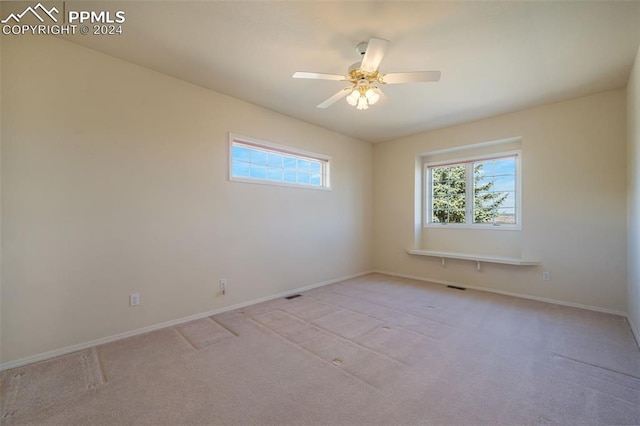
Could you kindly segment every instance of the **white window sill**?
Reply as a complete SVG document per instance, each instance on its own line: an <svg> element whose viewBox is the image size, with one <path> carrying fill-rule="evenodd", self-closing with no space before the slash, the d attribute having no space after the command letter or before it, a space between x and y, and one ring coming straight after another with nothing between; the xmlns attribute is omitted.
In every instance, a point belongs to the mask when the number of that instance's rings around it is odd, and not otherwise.
<svg viewBox="0 0 640 426"><path fill-rule="evenodd" d="M246 183L264 185L276 186L299 189L306 189L326 191L332 191L332 188L327 186L314 185L284 182L265 179L248 178L244 177L230 176L228 181L235 182Z"/></svg>
<svg viewBox="0 0 640 426"><path fill-rule="evenodd" d="M436 223L428 223L423 227L431 229L459 229L482 230L511 231L521 231L521 225L489 225L477 224L473 225L467 224L454 224L450 223L446 224Z"/></svg>

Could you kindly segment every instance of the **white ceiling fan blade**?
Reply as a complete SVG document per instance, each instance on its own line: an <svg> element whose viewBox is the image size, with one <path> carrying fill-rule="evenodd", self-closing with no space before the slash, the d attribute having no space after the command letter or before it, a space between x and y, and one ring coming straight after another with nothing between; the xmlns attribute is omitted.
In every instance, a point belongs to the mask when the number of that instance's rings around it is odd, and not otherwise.
<svg viewBox="0 0 640 426"><path fill-rule="evenodd" d="M330 74L310 72L296 72L293 74L293 78L312 79L330 80L341 81L345 81L345 76L341 75Z"/></svg>
<svg viewBox="0 0 640 426"><path fill-rule="evenodd" d="M382 60L389 42L388 40L376 38L371 38L368 43L365 54L362 61L360 68L364 71L369 72L373 72L377 70Z"/></svg>
<svg viewBox="0 0 640 426"><path fill-rule="evenodd" d="M402 83L425 82L432 82L439 81L441 76L441 71L420 71L418 72L392 73L384 75L383 80L386 84L398 84Z"/></svg>
<svg viewBox="0 0 640 426"><path fill-rule="evenodd" d="M352 91L352 87L348 87L341 90L317 106L319 108L326 108L330 106L337 101L345 97Z"/></svg>

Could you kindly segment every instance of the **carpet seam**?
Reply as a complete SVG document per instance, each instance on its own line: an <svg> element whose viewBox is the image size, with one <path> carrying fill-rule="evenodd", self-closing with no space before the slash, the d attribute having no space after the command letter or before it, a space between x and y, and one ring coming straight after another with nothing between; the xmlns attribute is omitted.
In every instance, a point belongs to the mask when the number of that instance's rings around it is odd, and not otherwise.
<svg viewBox="0 0 640 426"><path fill-rule="evenodd" d="M108 383L109 381L107 377L106 370L104 366L102 358L100 354L99 346L94 346L93 348L95 351L98 364L104 383Z"/></svg>
<svg viewBox="0 0 640 426"><path fill-rule="evenodd" d="M381 291L374 286L371 287L373 288L367 289L368 294L369 293L375 293L382 296L384 296L387 294L383 291ZM344 281L340 282L338 282L333 285L337 287L346 289L348 287L344 285L343 284ZM374 272L374 274L378 274L389 277L390 275ZM410 278L398 277L404 279L408 279ZM357 286L356 289L360 290ZM379 306L383 306L385 305L381 305Z"/></svg>
<svg viewBox="0 0 640 426"><path fill-rule="evenodd" d="M200 319L269 301L274 300L286 295L302 292L353 279L375 273L372 269L362 272L314 283L283 292L245 301L184 317L156 323L136 329L131 330L82 342L65 347L53 349L45 352L39 353L10 361L0 362L0 372L7 371L30 365L33 365L96 346L102 345L122 340L155 331L183 324Z"/></svg>
<svg viewBox="0 0 640 426"><path fill-rule="evenodd" d="M239 334L224 324L223 324L214 318L212 317L206 317L208 318L218 325L223 328L227 331L232 334L236 337L239 337Z"/></svg>
<svg viewBox="0 0 640 426"><path fill-rule="evenodd" d="M397 312L409 315L420 319L430 321L442 325L459 329L455 325L449 324L429 318L424 317L410 312L404 311L374 302L364 299L365 302ZM358 299L356 297L337 292L332 292L332 293L340 296L347 297L353 299ZM313 298L313 296L308 296L315 301L332 306L335 306L326 302ZM360 313L347 308L340 308L351 311L356 313Z"/></svg>
<svg viewBox="0 0 640 426"><path fill-rule="evenodd" d="M3 401L7 401L5 406L4 413L2 414L3 424L11 424L13 416L17 411L17 409L14 409L16 397L20 384L23 373L20 371L11 374L11 379L8 380L7 386L9 386L9 398L3 398ZM17 386L14 384L16 376L18 376ZM3 420L8 419L6 422Z"/></svg>
<svg viewBox="0 0 640 426"><path fill-rule="evenodd" d="M0 419L1 426L19 424L80 424L89 422L121 424L275 424L416 425L633 424L640 425L640 364L634 341L628 338L624 322L566 309L558 305L538 306L499 297L449 297L439 289L416 286L402 279L393 287L393 281L374 276L326 287L296 301L277 300L252 309L207 317L213 323L175 324L171 327L191 345L191 341L216 343L191 352L169 332L131 345L119 345L95 344L60 364L22 367L0 373L0 392L14 382L17 388L10 417ZM105 384L88 391L83 387L81 362L102 373ZM400 310L404 306L420 314L426 313L457 324L452 326ZM401 324L443 336L440 341ZM395 309L368 301L367 296L400 308ZM102 360L113 376L108 384ZM241 337L228 329L224 323L242 333ZM346 339L323 326L352 337ZM377 291L366 293L369 282ZM215 323L226 329L210 330ZM388 298L379 295L388 288ZM427 305L437 303L436 312ZM391 333L380 329L391 325ZM136 374L139 365L145 374Z"/></svg>
<svg viewBox="0 0 640 426"><path fill-rule="evenodd" d="M332 363L325 360L318 355L296 343L259 322L251 317L246 318L256 325L266 330L291 346L311 355L315 358L319 360L323 364L336 369L342 373L359 381L379 391L380 389L361 378L345 370L340 368Z"/></svg>
<svg viewBox="0 0 640 426"><path fill-rule="evenodd" d="M553 355L562 358L575 362L590 366L621 375L638 380L640 381L640 377L630 374L615 370L595 364L594 364L576 359L557 353L553 353Z"/></svg>
<svg viewBox="0 0 640 426"><path fill-rule="evenodd" d="M85 385L87 390L92 390L105 383L104 382L100 373L99 368L95 354L94 348L89 348L85 353L80 355L80 360L83 371L83 375L85 380Z"/></svg>
<svg viewBox="0 0 640 426"><path fill-rule="evenodd" d="M389 308L384 305L378 304L371 302L367 301L367 303L371 303L397 312L406 314L422 320L430 321L440 325L451 327L457 330L462 330L461 328L448 324L426 318L407 312L401 311L393 308ZM420 335L421 336L438 341L443 341L435 337L412 330L398 324L397 327L403 328L403 329ZM308 297L312 299L317 302L330 306L336 306L329 303L313 298L313 295ZM351 309L341 307L338 309L342 309L351 312L357 313L363 315L365 315L360 312L351 310ZM370 317L381 321L388 322L387 320L370 315L366 314ZM333 293L345 297L349 297L355 299L354 297L346 295L339 293Z"/></svg>
<svg viewBox="0 0 640 426"><path fill-rule="evenodd" d="M173 326L175 327L171 327L175 332L191 346L194 350L198 351L201 348L199 348L186 336L182 333L180 331L178 328L179 327Z"/></svg>
<svg viewBox="0 0 640 426"><path fill-rule="evenodd" d="M362 347L366 349L379 354L384 357L387 357L404 365L410 367L410 365L400 360L381 353L372 348L366 346L359 342L350 340L336 334L326 329L319 325L310 322L294 313L283 311L288 314L311 324L335 336ZM374 328L354 337L354 339L363 337L385 326L390 326L390 324L387 320L379 318L373 316L333 305L313 298L314 297L308 296L314 301L322 304L358 314L372 318L383 322L385 324ZM443 340L409 329L401 325L394 325L393 328L398 328L410 333L414 334L420 337L435 341L435 343L443 342ZM317 318L316 319L322 318L333 313L330 313ZM382 304L377 306L383 306Z"/></svg>
<svg viewBox="0 0 640 426"><path fill-rule="evenodd" d="M444 325L455 328L459 328L454 325L439 321L429 318L421 316L411 312L404 311L399 309L393 308L377 303L365 298L362 299L368 303L369 303L392 310L398 312L403 313L422 319L434 322L439 324ZM353 299L358 299L355 297L350 295L337 292L334 291L334 293L339 295ZM440 309L441 308L433 307L436 309ZM309 297L313 298L312 296Z"/></svg>
<svg viewBox="0 0 640 426"><path fill-rule="evenodd" d="M361 348L379 355L382 357L407 367L411 366L402 361L389 356L367 347L357 342L351 340L345 337L339 335L319 325L305 320L301 318L300 319L304 322L325 332L344 342L350 343ZM355 338L360 337L381 327L376 327L370 330L353 337ZM273 311L279 311L296 318L300 318L296 316L280 309L276 309ZM390 323L385 322L386 326Z"/></svg>
<svg viewBox="0 0 640 426"><path fill-rule="evenodd" d="M634 404L634 401L630 401L626 399L621 398L611 393L602 391L603 390L598 389L592 385L588 384L584 384L574 380L563 378L563 381L572 383L576 385L581 386L592 391L593 392L604 395L622 402L630 404ZM625 392L629 390L636 394L640 394L640 390L637 390L617 383L611 382L606 383L613 384L625 388ZM604 379L600 379L590 375L591 378L602 381Z"/></svg>

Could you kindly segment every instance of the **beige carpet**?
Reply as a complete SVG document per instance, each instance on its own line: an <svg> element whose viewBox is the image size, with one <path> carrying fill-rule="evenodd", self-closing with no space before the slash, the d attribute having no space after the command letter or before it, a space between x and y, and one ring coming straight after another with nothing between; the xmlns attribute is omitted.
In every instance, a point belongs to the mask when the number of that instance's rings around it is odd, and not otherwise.
<svg viewBox="0 0 640 426"><path fill-rule="evenodd" d="M640 352L623 317L475 291L462 291L414 281L374 274L309 291L292 300L280 299L112 343L3 373L0 390L2 424L45 424L78 425L114 424L319 425L555 425L640 424Z"/></svg>

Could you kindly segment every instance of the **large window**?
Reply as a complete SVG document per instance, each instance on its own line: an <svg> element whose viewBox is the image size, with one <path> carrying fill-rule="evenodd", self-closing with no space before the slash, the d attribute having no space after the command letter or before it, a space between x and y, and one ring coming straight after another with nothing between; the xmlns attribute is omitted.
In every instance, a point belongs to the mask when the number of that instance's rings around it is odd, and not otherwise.
<svg viewBox="0 0 640 426"><path fill-rule="evenodd" d="M502 226L506 228L515 228L520 226L520 177L519 152L512 152L494 156L450 161L446 163L425 163L426 189L427 187L426 208L427 216L425 221L426 225L449 225L478 227L495 226Z"/></svg>
<svg viewBox="0 0 640 426"><path fill-rule="evenodd" d="M246 181L279 185L318 188L329 189L329 157L319 154L306 152L266 142L254 140L249 138L230 134L230 180Z"/></svg>

